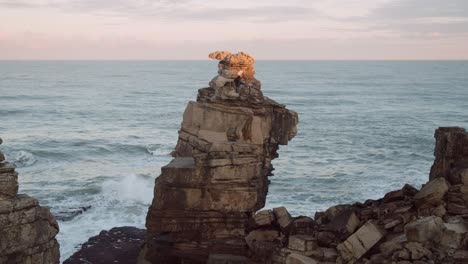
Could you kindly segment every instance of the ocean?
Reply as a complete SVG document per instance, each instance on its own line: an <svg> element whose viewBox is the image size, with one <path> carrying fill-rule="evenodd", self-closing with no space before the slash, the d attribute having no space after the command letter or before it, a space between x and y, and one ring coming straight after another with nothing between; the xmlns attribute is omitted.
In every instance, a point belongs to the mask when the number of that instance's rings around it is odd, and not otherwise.
<svg viewBox="0 0 468 264"><path fill-rule="evenodd" d="M175 148L183 112L188 101L196 99L197 90L205 86L217 73L217 61L0 61L0 137L5 141L0 147L19 172L20 192L38 198L41 205L49 206L54 214L61 215L81 207L89 208L73 218L59 220L60 232L58 236L63 261L79 248L82 243L102 230L125 225L144 227L147 209L153 196L154 179L159 175L161 167L171 160L170 152ZM434 131L438 126L459 126L468 128L468 61L258 61L256 77L261 81L264 94L299 113L298 135L287 146L280 146L280 157L273 161L275 168L267 200L267 208L286 206L293 215L306 215L310 216L333 205L380 198L388 191L398 189L407 183L419 188L427 179L433 159Z"/></svg>

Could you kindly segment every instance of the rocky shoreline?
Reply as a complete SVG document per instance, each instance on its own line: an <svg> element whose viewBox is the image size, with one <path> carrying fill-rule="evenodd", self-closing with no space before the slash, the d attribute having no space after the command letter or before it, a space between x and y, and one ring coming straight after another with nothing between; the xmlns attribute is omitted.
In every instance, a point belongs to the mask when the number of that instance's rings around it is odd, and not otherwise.
<svg viewBox="0 0 468 264"><path fill-rule="evenodd" d="M209 88L200 89L196 102L190 102L186 108L173 161L162 169L162 174L156 179L154 200L147 217L147 235L138 259L139 264L155 263L176 264L182 263L201 264L249 263L254 264L376 263L468 263L467 239L468 195L468 134L463 128L440 128L436 130L435 160L430 173L429 182L419 189L405 184L401 189L389 192L383 198L360 203L336 205L323 212L317 212L313 218L304 216L292 217L285 207L259 211L264 205L268 188L268 177L272 172L271 160L277 156L278 144L286 144L296 134L297 114L263 95L260 82L254 78L253 60L249 55L215 51L210 57L221 60L217 77L212 80ZM247 79L242 78L242 70L245 65L250 73ZM91 263L100 263L98 259Z"/></svg>
<svg viewBox="0 0 468 264"><path fill-rule="evenodd" d="M278 156L278 145L286 145L297 133L298 116L295 112L263 95L260 82L255 77L254 59L248 53L213 52L208 57L219 60L218 75L209 83L210 87L199 89L196 102L189 102L185 111L172 161L161 169L162 173L155 181L154 197L146 218L146 230L129 227L120 227L105 231L92 238L64 263L213 264L311 264L348 263L377 264L468 263L468 134L462 127L438 128L435 133L435 160L430 173L428 182L419 189L406 184L400 189L389 192L380 199L333 206L322 212L316 212L314 217L302 216L292 217L285 207L263 210L273 169L271 161ZM37 200L18 193L17 175L13 167L4 162L4 156L0 153L0 263L58 263L59 256L57 240L58 225L48 209L39 206Z"/></svg>
<svg viewBox="0 0 468 264"><path fill-rule="evenodd" d="M399 264L448 263L468 263L468 231L467 227L468 209L468 134L463 128L438 128L435 134L436 142L435 159L430 176L431 180L419 190L409 185L404 185L402 189L389 192L382 198L377 200L368 200L361 203L335 205L323 212L317 212L314 218L304 216L292 217L285 208L258 211L249 225L250 230L245 238L250 253L246 258L227 254L212 254L206 263L286 263L290 264L331 263L395 263ZM94 257L89 263L103 263L99 257ZM133 247L137 255L140 247Z"/></svg>

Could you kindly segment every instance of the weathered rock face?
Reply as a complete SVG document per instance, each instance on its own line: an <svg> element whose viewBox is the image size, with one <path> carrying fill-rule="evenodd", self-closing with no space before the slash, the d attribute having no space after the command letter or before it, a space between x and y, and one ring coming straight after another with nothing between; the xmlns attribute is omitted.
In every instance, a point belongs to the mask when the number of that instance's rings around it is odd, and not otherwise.
<svg viewBox="0 0 468 264"><path fill-rule="evenodd" d="M448 179L450 183L455 184L461 183L461 174L463 170L468 169L468 134L463 128L455 127L446 127L437 129L435 134L436 144L434 152L435 160L430 173L430 178L431 180L438 177L442 177Z"/></svg>
<svg viewBox="0 0 468 264"><path fill-rule="evenodd" d="M297 114L272 100L261 95L260 86L256 87L259 92L254 94L243 92L249 82L254 81L252 72L254 59L245 54L216 53L209 56L223 61L219 77L231 79L224 83L218 83L213 87L200 89L196 102L190 102L185 110L176 148L173 153L174 159L162 169L162 173L156 180L154 198L147 216L147 238L145 247L142 252L143 258L150 263L206 263L209 258L212 263L223 263L220 256L246 256L248 247L245 239L249 223L254 221L253 214L264 206L268 188L268 177L273 169L271 162L277 155L278 145L287 143L296 135ZM227 86L234 92L244 96L220 96L218 89L224 90ZM232 76L233 71L237 71L236 76Z"/></svg>
<svg viewBox="0 0 468 264"><path fill-rule="evenodd" d="M0 152L0 263L22 264L26 263L45 264L59 263L59 246L55 237L59 230L57 222L50 212L48 208L39 206L38 201L31 197L21 194L17 194L18 190L18 175L15 171L14 167L5 162L4 155Z"/></svg>
<svg viewBox="0 0 468 264"><path fill-rule="evenodd" d="M365 264L422 263L468 263L468 170L465 162L468 158L467 145L468 133L459 128L439 128L436 132L436 156L432 172L435 176L419 190L407 184L401 189L387 193L381 200L368 200L362 203L336 205L323 212L317 212L314 219L303 217L291 217L284 208L277 208L272 211L259 211L255 216L253 225L250 229L247 238L250 253L250 259L256 263L270 264L305 263L361 263Z"/></svg>
<svg viewBox="0 0 468 264"><path fill-rule="evenodd" d="M272 172L271 160L276 157L279 144L286 144L296 133L297 115L283 106L262 95L259 82L250 74L242 75L246 72L254 73L253 58L243 53L215 52L209 57L220 60L219 75L212 80L209 88L200 89L196 102L190 102L186 108L173 161L161 169L162 173L156 180L155 195L147 217L148 231L145 246L140 254L139 263L192 264L206 263L213 264L236 263L254 264L323 263L364 263L368 264L403 263L468 263L468 135L463 128L439 128L436 132L435 162L431 170L430 181L419 190L409 185L404 185L402 189L387 193L381 200L370 200L360 203L336 205L323 212L317 212L314 219L302 216L293 218L284 207L255 212L263 207L268 189L268 176ZM255 92L242 93L245 86Z"/></svg>
<svg viewBox="0 0 468 264"><path fill-rule="evenodd" d="M254 78L255 70L253 65L255 61L253 57L246 53L240 52L236 54L232 54L227 51L219 51L209 54L209 58L216 59L220 61L218 65L218 76L214 77L212 81L210 81L209 85L214 91L214 97L224 99L233 99L248 100L252 103L260 103L264 100L261 90L261 82Z"/></svg>

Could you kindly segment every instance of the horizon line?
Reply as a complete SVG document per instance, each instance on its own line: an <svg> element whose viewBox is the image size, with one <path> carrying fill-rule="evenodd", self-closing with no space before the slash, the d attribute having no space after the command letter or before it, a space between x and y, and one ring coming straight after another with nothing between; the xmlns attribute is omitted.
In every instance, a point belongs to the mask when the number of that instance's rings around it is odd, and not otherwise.
<svg viewBox="0 0 468 264"><path fill-rule="evenodd" d="M156 61L212 61L213 59L206 58L208 59L0 59L0 62L30 62L34 61L41 62L39 61L50 62L58 62L75 61L79 62L80 61L111 62L126 62L147 61L147 62ZM255 62L262 61L468 61L468 57L467 59L256 59Z"/></svg>

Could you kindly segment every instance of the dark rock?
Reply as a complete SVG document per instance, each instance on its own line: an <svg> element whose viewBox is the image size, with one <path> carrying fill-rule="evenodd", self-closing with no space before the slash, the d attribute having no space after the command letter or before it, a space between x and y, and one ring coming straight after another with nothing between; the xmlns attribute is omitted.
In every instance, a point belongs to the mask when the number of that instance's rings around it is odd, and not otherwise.
<svg viewBox="0 0 468 264"><path fill-rule="evenodd" d="M468 168L468 134L463 128L457 127L440 127L435 131L436 144L434 153L435 159L431 168L430 177L431 180L438 177L443 177L449 179L450 173L454 168Z"/></svg>
<svg viewBox="0 0 468 264"><path fill-rule="evenodd" d="M69 221L81 214L82 214L91 208L91 206L85 206L81 207L75 208L70 208L66 210L62 211L59 212L54 214L55 218L60 221Z"/></svg>
<svg viewBox="0 0 468 264"><path fill-rule="evenodd" d="M85 263L102 264L120 263L121 264L135 264L142 245L145 239L146 230L133 227L115 227L108 231L101 231L99 235L90 238L87 242L83 244L80 250L74 253L71 257L64 261L64 264L81 264Z"/></svg>

